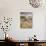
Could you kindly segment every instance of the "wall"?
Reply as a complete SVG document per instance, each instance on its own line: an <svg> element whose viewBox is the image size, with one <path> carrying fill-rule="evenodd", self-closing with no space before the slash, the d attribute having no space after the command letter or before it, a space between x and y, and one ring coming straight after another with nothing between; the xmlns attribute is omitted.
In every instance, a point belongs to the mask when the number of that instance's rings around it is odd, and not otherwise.
<svg viewBox="0 0 46 46"><path fill-rule="evenodd" d="M10 33L13 37L15 37L17 40L26 40L29 39L29 37L32 37L35 34L37 35L37 37L39 40L44 40L45 39L45 35L46 33L45 33L45 28L44 27L45 27L45 22L46 20L45 20L45 15L46 15L45 11L46 12L46 9L43 4L43 7L40 7L40 8L34 8L30 6L29 1L28 0L0 0L0 17L6 16L6 17L13 17L13 22L12 22L12 25L10 31L7 32ZM33 28L32 29L21 29L19 28L20 25L19 24L20 24L20 12L24 11L23 12L28 12L29 11L29 12L33 12ZM2 36L0 36L0 39L2 39L3 38L4 39ZM2 33L5 34L1 31L0 35L2 35ZM45 34L44 34L45 33Z"/></svg>

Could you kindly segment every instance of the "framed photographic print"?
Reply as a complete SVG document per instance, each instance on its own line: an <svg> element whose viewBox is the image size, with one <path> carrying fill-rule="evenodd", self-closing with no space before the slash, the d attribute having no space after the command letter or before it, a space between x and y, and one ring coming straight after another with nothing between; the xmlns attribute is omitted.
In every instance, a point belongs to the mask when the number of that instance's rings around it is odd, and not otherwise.
<svg viewBox="0 0 46 46"><path fill-rule="evenodd" d="M20 28L24 28L24 29L28 28L32 28L32 12L20 12Z"/></svg>

